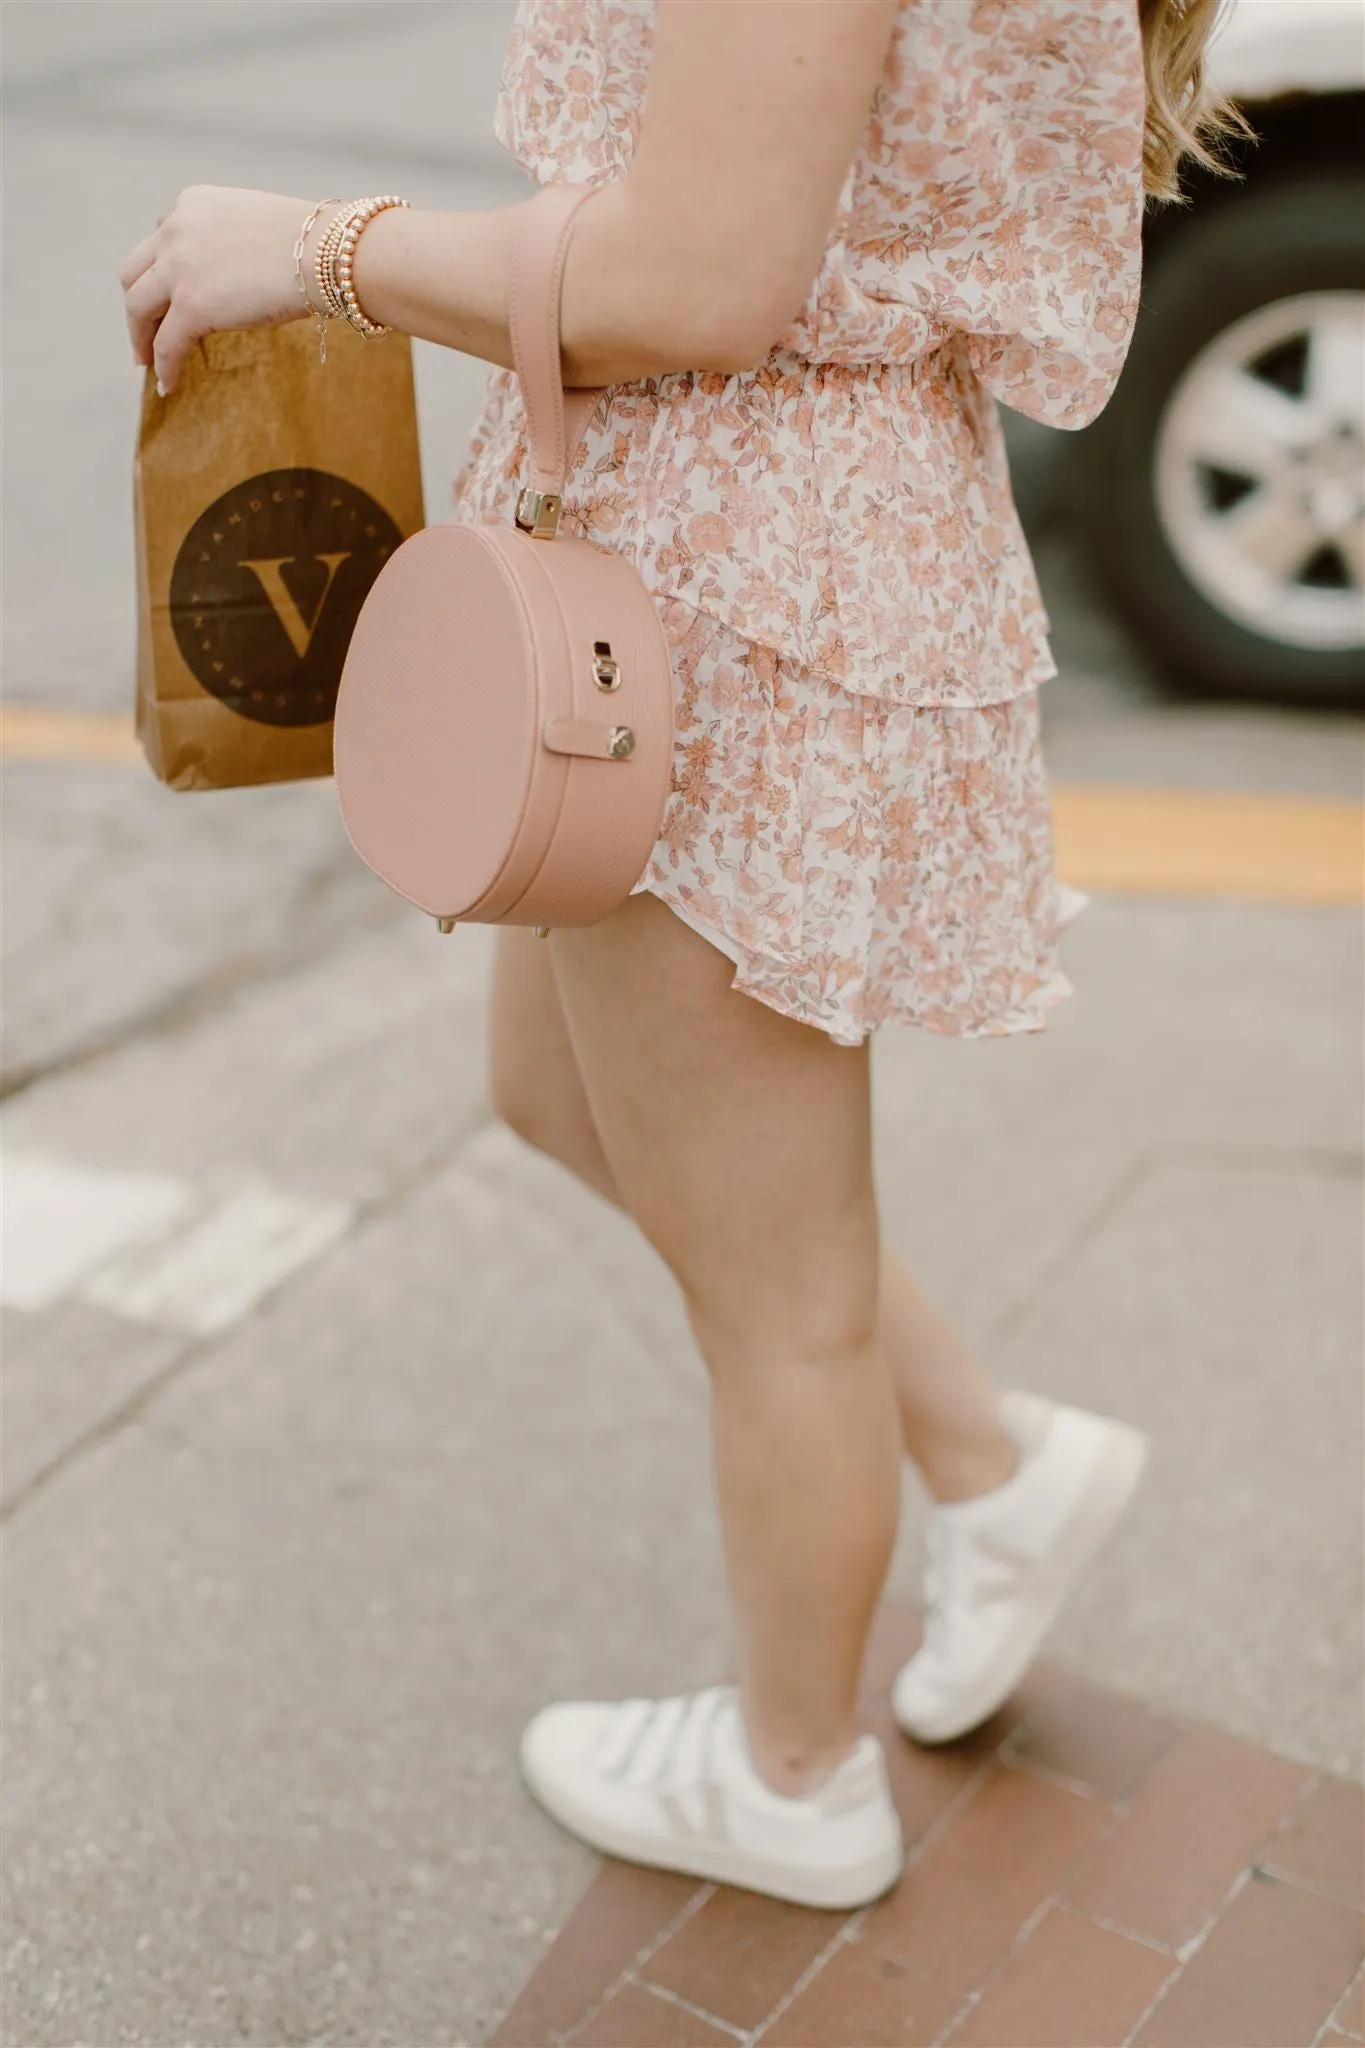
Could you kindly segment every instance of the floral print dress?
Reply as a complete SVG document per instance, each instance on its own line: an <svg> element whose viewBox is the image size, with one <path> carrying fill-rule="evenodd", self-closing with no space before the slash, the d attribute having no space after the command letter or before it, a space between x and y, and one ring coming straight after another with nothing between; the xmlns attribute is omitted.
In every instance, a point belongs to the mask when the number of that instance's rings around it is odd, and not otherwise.
<svg viewBox="0 0 1365 2048"><path fill-rule="evenodd" d="M893 1019L966 1036L1035 1029L1062 993L1047 787L1039 750L1037 688L1052 672L1044 610L1010 492L996 399L1058 427L1085 425L1113 390L1131 332L1139 285L1144 78L1134 0L904 0L859 153L847 176L822 266L800 317L760 367L739 374L679 373L611 389L590 424L565 495L566 523L635 563L658 604L674 653L678 708L674 785L653 857L641 882L731 955L737 988L851 1045ZM521 0L496 118L499 139L537 181L603 182L625 174L644 111L654 0ZM455 496L458 517L508 519L527 451L516 378L495 369Z"/></svg>

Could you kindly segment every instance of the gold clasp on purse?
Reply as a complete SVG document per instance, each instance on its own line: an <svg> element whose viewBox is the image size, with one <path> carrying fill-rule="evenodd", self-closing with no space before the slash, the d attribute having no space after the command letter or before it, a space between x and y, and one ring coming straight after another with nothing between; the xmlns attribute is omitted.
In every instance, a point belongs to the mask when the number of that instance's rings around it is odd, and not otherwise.
<svg viewBox="0 0 1365 2048"><path fill-rule="evenodd" d="M598 687L604 691L615 691L620 686L620 666L613 656L610 644L604 641L595 641L594 647L593 674Z"/></svg>
<svg viewBox="0 0 1365 2048"><path fill-rule="evenodd" d="M552 539L557 536L561 509L561 498L556 494L536 491L528 487L520 493L517 503L515 522L518 528L536 539Z"/></svg>

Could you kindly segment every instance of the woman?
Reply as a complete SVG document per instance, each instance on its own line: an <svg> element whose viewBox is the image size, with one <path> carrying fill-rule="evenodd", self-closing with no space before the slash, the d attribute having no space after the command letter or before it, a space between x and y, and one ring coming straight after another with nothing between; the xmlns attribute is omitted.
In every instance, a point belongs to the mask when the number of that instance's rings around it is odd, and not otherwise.
<svg viewBox="0 0 1365 2048"><path fill-rule="evenodd" d="M522 1743L529 1784L566 1825L610 1852L815 1904L852 1907L895 1882L902 1845L879 1746L854 1723L860 1661L894 1537L902 1451L915 1459L932 1497L927 1639L896 1680L895 1712L912 1738L945 1741L986 1719L1016 1683L1070 1587L1137 1484L1142 1441L1121 1424L999 1391L880 1244L871 1165L868 1034L888 1020L970 1037L1038 1029L1063 992L1036 689L1051 671L1042 608L1009 493L994 398L1057 425L1082 426L1104 404L1122 363L1137 299L1142 188L1169 197L1181 153L1202 155L1201 58L1216 0L710 0L522 0L498 115L500 136L535 179L603 183L571 243L562 307L566 382L608 388L581 449L565 508L580 532L629 554L655 595L673 648L679 712L674 789L650 866L624 909L591 930L500 934L491 1023L493 1098L513 1127L631 1215L677 1276L712 1380L717 1482L735 1624L737 1685L671 1701L555 1705L536 1718ZM318 313L316 253L335 208L267 194L193 187L122 269L134 354L171 394L199 336ZM461 517L509 518L526 449L507 332L509 254L520 209L445 216L386 207L363 226L351 275L358 312L498 365L458 493Z"/></svg>

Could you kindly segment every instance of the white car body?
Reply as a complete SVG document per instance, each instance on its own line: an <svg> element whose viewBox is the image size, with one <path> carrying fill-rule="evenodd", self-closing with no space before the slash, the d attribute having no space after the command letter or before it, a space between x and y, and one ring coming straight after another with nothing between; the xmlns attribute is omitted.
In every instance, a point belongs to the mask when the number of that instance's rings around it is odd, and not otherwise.
<svg viewBox="0 0 1365 2048"><path fill-rule="evenodd" d="M1365 88L1365 0L1236 0L1212 47L1209 66L1220 89L1230 96L1243 101L1265 100L1290 92L1322 93Z"/></svg>

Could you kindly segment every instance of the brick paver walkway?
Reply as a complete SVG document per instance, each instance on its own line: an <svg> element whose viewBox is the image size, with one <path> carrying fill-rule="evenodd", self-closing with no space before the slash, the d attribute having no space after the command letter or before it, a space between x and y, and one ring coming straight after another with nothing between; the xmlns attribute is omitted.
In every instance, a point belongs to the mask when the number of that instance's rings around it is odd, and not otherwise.
<svg viewBox="0 0 1365 2048"><path fill-rule="evenodd" d="M991 1727L947 1751L917 1752L895 1731L885 1704L889 1675L916 1640L914 1618L894 1609L884 1614L869 1653L866 1716L885 1744L909 1847L908 1872L888 1899L852 1917L809 1911L673 1876L606 1863L492 2040L496 2048L707 2048L760 2043L769 2048L1105 2048L1333 2048L1365 2039L1362 1958L1365 1954L1365 1805L1358 1789L1206 1728L1182 1725L1052 1672L1038 1672Z"/></svg>

